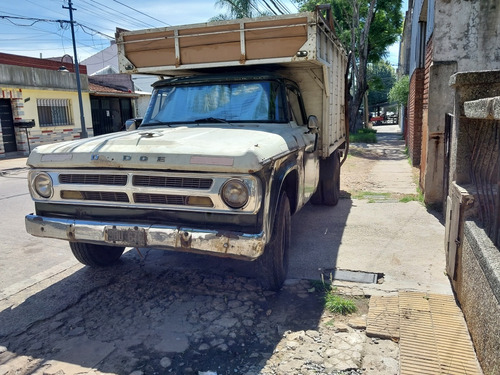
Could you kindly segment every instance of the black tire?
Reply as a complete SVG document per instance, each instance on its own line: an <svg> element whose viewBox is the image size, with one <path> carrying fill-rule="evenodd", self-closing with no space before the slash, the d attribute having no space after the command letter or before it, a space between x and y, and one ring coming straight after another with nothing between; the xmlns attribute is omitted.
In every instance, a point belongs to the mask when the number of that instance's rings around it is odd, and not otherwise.
<svg viewBox="0 0 500 375"><path fill-rule="evenodd" d="M123 253L125 248L123 247L118 247L75 242L70 242L70 247L73 254L78 261L85 265L93 267L100 267L112 265L118 260Z"/></svg>
<svg viewBox="0 0 500 375"><path fill-rule="evenodd" d="M290 242L291 232L291 217L289 200L285 192L281 192L273 226L271 241L266 246L263 255L257 261L259 272L258 276L264 289L269 290L278 291L282 286L286 278L288 270L288 250Z"/></svg>
<svg viewBox="0 0 500 375"><path fill-rule="evenodd" d="M329 206L333 206L337 205L340 197L340 159L338 151L336 149L328 158L320 160L320 174L318 188L311 198L311 203L316 205L320 204Z"/></svg>

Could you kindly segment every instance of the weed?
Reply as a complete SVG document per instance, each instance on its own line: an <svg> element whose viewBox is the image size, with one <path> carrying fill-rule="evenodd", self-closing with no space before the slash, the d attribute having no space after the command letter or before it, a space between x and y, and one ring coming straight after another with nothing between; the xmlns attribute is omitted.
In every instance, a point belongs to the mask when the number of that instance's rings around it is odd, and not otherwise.
<svg viewBox="0 0 500 375"><path fill-rule="evenodd" d="M335 325L335 320L333 319L331 319L325 323L325 326L330 327Z"/></svg>
<svg viewBox="0 0 500 375"><path fill-rule="evenodd" d="M322 292L329 292L331 289L331 285L328 284L323 281L325 280L310 280L311 284L315 289L316 290Z"/></svg>
<svg viewBox="0 0 500 375"><path fill-rule="evenodd" d="M407 203L412 201L416 201L422 203L423 203L423 195L421 194L406 194L399 199L399 202L403 203Z"/></svg>
<svg viewBox="0 0 500 375"><path fill-rule="evenodd" d="M343 315L351 314L357 311L357 307L354 300L335 294L335 289L326 294L325 299L325 306L330 312Z"/></svg>

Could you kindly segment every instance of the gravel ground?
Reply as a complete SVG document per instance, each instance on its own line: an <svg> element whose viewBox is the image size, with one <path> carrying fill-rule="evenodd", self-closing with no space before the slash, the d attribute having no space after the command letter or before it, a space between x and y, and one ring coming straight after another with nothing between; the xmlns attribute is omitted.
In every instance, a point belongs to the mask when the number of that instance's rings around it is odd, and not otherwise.
<svg viewBox="0 0 500 375"><path fill-rule="evenodd" d="M350 316L335 315L323 309L324 292L316 289L309 281L291 279L279 293L264 292L255 280L230 275L222 276L185 270L168 270L153 272L139 265L140 271L131 274L123 272L118 279L111 276L105 285L85 295L75 304L47 320L37 322L21 334L0 338L0 374L35 374L44 375L117 373L138 375L170 373L175 374L368 374L363 361L368 347L382 348L377 341L366 337L364 331L368 300L360 297L356 299L358 312ZM124 263L135 262L126 258Z"/></svg>

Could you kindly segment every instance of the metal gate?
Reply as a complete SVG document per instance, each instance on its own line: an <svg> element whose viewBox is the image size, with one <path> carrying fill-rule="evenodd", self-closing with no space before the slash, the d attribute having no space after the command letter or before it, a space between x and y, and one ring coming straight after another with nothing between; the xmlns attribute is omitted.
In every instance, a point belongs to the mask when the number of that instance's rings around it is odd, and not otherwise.
<svg viewBox="0 0 500 375"><path fill-rule="evenodd" d="M3 144L5 153L10 152L16 152L17 150L15 131L13 120L12 110L11 103L10 99L0 99L0 116L1 128L3 140Z"/></svg>

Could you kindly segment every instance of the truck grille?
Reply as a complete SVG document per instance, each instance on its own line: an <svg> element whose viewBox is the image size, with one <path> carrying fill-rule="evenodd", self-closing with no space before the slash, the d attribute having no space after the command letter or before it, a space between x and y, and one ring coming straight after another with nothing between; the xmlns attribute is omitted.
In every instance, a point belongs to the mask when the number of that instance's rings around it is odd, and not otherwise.
<svg viewBox="0 0 500 375"><path fill-rule="evenodd" d="M59 183L70 184L97 185L108 185L125 186L127 182L127 174L120 175L116 175L86 174L59 174Z"/></svg>
<svg viewBox="0 0 500 375"><path fill-rule="evenodd" d="M119 202L130 202L126 193L118 192L96 192L82 191L81 193L85 201L86 200L98 201Z"/></svg>
<svg viewBox="0 0 500 375"><path fill-rule="evenodd" d="M210 189L214 179L206 178L176 177L144 175L132 175L133 186L150 187L186 188L189 189ZM59 182L63 184L97 185L104 185L125 186L127 183L127 175L125 174L116 175L112 174L59 174Z"/></svg>
<svg viewBox="0 0 500 375"><path fill-rule="evenodd" d="M33 196L36 201L82 206L117 207L127 207L145 209L167 210L170 208L183 211L243 213L252 215L258 210L262 195L259 183L256 178L249 175L240 176L215 173L210 175L198 172L178 172L168 171L109 169L80 170L63 170L44 171L50 175L53 185L53 194L48 198L39 197L34 190ZM251 197L248 204L242 209L235 210L226 204L221 196L221 191L227 181L232 178L240 178L247 184ZM29 172L30 186L33 186L33 181L39 172L35 169Z"/></svg>
<svg viewBox="0 0 500 375"><path fill-rule="evenodd" d="M185 196L168 195L158 194L137 193L133 194L135 203L147 203L151 204L170 205L185 205L186 203L187 197Z"/></svg>
<svg viewBox="0 0 500 375"><path fill-rule="evenodd" d="M133 175L133 185L136 186L164 187L177 188L200 189L210 189L213 181L212 179L204 178L197 178L175 177L158 176L138 175Z"/></svg>

